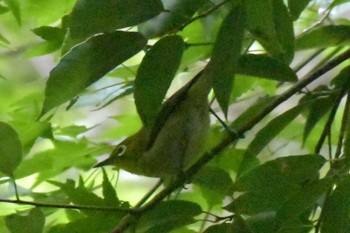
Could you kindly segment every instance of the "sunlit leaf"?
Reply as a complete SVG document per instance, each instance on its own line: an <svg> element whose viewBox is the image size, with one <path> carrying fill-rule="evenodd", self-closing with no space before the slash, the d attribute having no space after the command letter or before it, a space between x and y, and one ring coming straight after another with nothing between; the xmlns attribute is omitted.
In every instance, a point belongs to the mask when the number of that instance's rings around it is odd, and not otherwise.
<svg viewBox="0 0 350 233"><path fill-rule="evenodd" d="M158 113L163 100L171 83L180 64L182 55L184 48L184 43L181 37L177 36L169 36L161 39L147 52L139 67L134 85L135 90L134 91L135 102L137 110L145 126L151 126L153 123Z"/></svg>
<svg viewBox="0 0 350 233"><path fill-rule="evenodd" d="M21 20L20 5L18 0L4 0L5 3L8 7L14 16L18 24L21 25Z"/></svg>
<svg viewBox="0 0 350 233"><path fill-rule="evenodd" d="M19 135L20 140L22 144L23 150L24 153L28 153L38 138L52 138L52 133L51 124L47 122L40 122L33 120L18 118L18 120L15 120L11 122L11 123L18 133Z"/></svg>
<svg viewBox="0 0 350 233"><path fill-rule="evenodd" d="M101 109L109 105L115 101L119 99L129 95L133 93L134 91L134 89L133 82L127 82L119 88L118 91L112 93L114 94L110 96L104 100L99 103L97 110Z"/></svg>
<svg viewBox="0 0 350 233"><path fill-rule="evenodd" d="M12 176L14 172L20 163L22 159L22 145L17 133L11 126L3 122L0 122L0 171L6 174L7 175Z"/></svg>
<svg viewBox="0 0 350 233"><path fill-rule="evenodd" d="M61 59L58 65L50 72L50 76L47 82L45 92L45 99L41 115L78 95L82 91L87 87L99 79L103 77L106 73L137 53L145 46L146 42L145 38L137 32L122 32L118 31L116 32L103 34L96 36L81 44L75 47Z"/></svg>
<svg viewBox="0 0 350 233"><path fill-rule="evenodd" d="M10 42L4 35L0 34L0 41L6 44L9 44Z"/></svg>
<svg viewBox="0 0 350 233"><path fill-rule="evenodd" d="M87 131L91 129L92 128L87 128L86 126L80 125L72 125L70 126L69 126L61 128L58 129L59 133L63 134L62 135L74 137L74 138L81 134L86 132ZM56 134L58 133L56 132L55 132Z"/></svg>
<svg viewBox="0 0 350 233"><path fill-rule="evenodd" d="M82 141L78 142L74 142L67 140L63 141L55 140L51 143L53 143L54 148L52 148L42 151L36 153L31 157L22 161L18 168L15 172L15 177L22 178L33 174L38 173L36 180L36 182L41 182L54 176L56 176L66 170L74 166L78 167L82 169L90 169L96 161L94 154L96 151L96 147L88 147L87 142ZM106 149L105 146L101 146L99 153L104 153Z"/></svg>
<svg viewBox="0 0 350 233"><path fill-rule="evenodd" d="M25 1L21 1L21 9L20 9L23 21L27 20L31 20L31 27L35 27L51 25L59 20L63 17L71 12L76 0L49 0L51 1L43 0L27 0Z"/></svg>
<svg viewBox="0 0 350 233"><path fill-rule="evenodd" d="M234 75L236 70L237 62L241 54L242 42L245 26L245 18L241 7L237 6L227 15L220 28L213 50L212 56L206 72L206 75L212 78L215 95L225 115L228 114L227 113Z"/></svg>
<svg viewBox="0 0 350 233"><path fill-rule="evenodd" d="M0 15L8 12L9 10L9 8L5 6L0 5Z"/></svg>

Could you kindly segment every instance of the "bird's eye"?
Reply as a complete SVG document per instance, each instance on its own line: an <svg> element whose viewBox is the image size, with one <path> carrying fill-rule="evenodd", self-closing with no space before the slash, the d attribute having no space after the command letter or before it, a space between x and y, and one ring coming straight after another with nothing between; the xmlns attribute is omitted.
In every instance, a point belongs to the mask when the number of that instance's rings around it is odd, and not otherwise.
<svg viewBox="0 0 350 233"><path fill-rule="evenodd" d="M118 156L122 156L125 152L127 148L127 146L125 145L120 145L118 149L117 154Z"/></svg>

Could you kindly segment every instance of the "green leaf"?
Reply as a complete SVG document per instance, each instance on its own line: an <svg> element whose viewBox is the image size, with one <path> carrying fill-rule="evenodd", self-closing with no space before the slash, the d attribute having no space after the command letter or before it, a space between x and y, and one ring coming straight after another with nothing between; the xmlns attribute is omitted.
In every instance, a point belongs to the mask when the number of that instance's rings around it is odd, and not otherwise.
<svg viewBox="0 0 350 233"><path fill-rule="evenodd" d="M308 136L312 130L317 124L319 121L333 106L334 105L339 93L338 90L334 91L329 90L328 88L323 86L318 86L320 87L314 90L313 91L313 92L308 95L306 95L307 101L311 101L313 102L310 106L310 111L309 111L305 125L303 136L303 142L305 142ZM329 94L325 95L322 95L322 91Z"/></svg>
<svg viewBox="0 0 350 233"><path fill-rule="evenodd" d="M19 26L20 24L21 26L21 20L20 5L18 1L19 0L4 0L5 3L8 7L14 16Z"/></svg>
<svg viewBox="0 0 350 233"><path fill-rule="evenodd" d="M345 129L344 146L343 151L343 155L347 160L347 164L349 160L348 158L350 157L350 123L349 125L350 119L350 114L348 114L347 117L346 121L349 122L346 125Z"/></svg>
<svg viewBox="0 0 350 233"><path fill-rule="evenodd" d="M297 20L303 11L310 1L311 0L288 0L288 7L293 20Z"/></svg>
<svg viewBox="0 0 350 233"><path fill-rule="evenodd" d="M83 169L91 169L91 166L96 162L95 155L97 147L92 147L88 146L88 142L83 140L76 142L71 141L67 140L61 141L56 140L52 141L54 148L46 149L48 150L38 152L29 158L22 161L18 168L15 172L15 177L21 178L37 173L36 182L41 182L54 176L56 176L66 170L74 166ZM99 153L103 153L106 148L102 144Z"/></svg>
<svg viewBox="0 0 350 233"><path fill-rule="evenodd" d="M278 134L290 123L299 115L304 108L306 104L300 104L295 107L285 112L272 120L263 128L256 134L253 140L249 145L243 159L238 171L239 176L251 168L252 163L256 157L268 144Z"/></svg>
<svg viewBox="0 0 350 233"><path fill-rule="evenodd" d="M37 44L29 48L25 53L27 57L38 56L50 53L60 48L61 48L63 42L66 34L66 30L61 28L45 26L41 26L43 27L36 28L32 30L34 33L46 41L43 43Z"/></svg>
<svg viewBox="0 0 350 233"><path fill-rule="evenodd" d="M39 36L43 39L47 41L59 41L62 43L64 39L66 32L66 30L60 28L47 26L41 26L43 27L36 28L32 30L35 34Z"/></svg>
<svg viewBox="0 0 350 233"><path fill-rule="evenodd" d="M284 203L280 209L277 214L278 221L282 222L286 220L290 220L297 219L307 210L312 207L316 205L319 198L326 194L327 191L332 187L333 183L333 178L323 178L325 179L318 180L308 185L303 186L303 188L299 190L290 197L288 201Z"/></svg>
<svg viewBox="0 0 350 233"><path fill-rule="evenodd" d="M215 157L213 161L214 165L229 172L233 171L235 174L237 171L238 167L242 160L245 150L241 149L234 148L232 147L233 148L228 148L221 153L220 155ZM258 160L257 163L258 166L260 164ZM222 133L222 130L220 130L220 133Z"/></svg>
<svg viewBox="0 0 350 233"><path fill-rule="evenodd" d="M45 217L43 213L40 208L33 208L25 214L27 215L19 214L14 214L7 216L6 215L5 222L7 227L11 233L42 233L44 228L45 222Z"/></svg>
<svg viewBox="0 0 350 233"><path fill-rule="evenodd" d="M60 224L53 226L47 233L85 233L94 232L92 233L99 232L111 232L114 227L118 224L124 215L120 213L116 212L110 213L112 212L103 212L93 211L89 216L70 221L68 223Z"/></svg>
<svg viewBox="0 0 350 233"><path fill-rule="evenodd" d="M5 6L0 5L0 15L8 12L9 10L9 8Z"/></svg>
<svg viewBox="0 0 350 233"><path fill-rule="evenodd" d="M18 117L17 119L11 122L11 123L19 135L19 138L22 144L23 153L25 154L29 152L32 147L35 143L35 142L39 137L44 138L52 138L51 125L50 123L46 122L39 122L33 119L29 119L29 115L27 119L26 119Z"/></svg>
<svg viewBox="0 0 350 233"><path fill-rule="evenodd" d="M254 103L245 111L240 115L232 122L230 126L235 129L241 127L241 126L246 124L247 121L256 115L268 104L276 97L269 97L265 96L256 101L256 103Z"/></svg>
<svg viewBox="0 0 350 233"><path fill-rule="evenodd" d="M335 86L335 87L339 89L344 88L350 88L350 66L346 66L348 67L343 68L336 77L335 76L331 82L331 84Z"/></svg>
<svg viewBox="0 0 350 233"><path fill-rule="evenodd" d="M338 5L345 4L343 3L347 3L350 1L348 0L336 0L332 1L333 2L329 5L328 9L331 9Z"/></svg>
<svg viewBox="0 0 350 233"><path fill-rule="evenodd" d="M44 41L46 42L39 43L32 46L28 49L25 52L25 57L28 58L45 55L53 52L61 48L62 43L57 41Z"/></svg>
<svg viewBox="0 0 350 233"><path fill-rule="evenodd" d="M71 99L77 95L87 87L102 77L112 69L137 53L145 46L146 42L145 38L141 34L134 32L125 32L117 31L115 32L98 35L75 47L67 54L63 57L59 63L50 73L50 75L46 85L45 94L45 99L41 114L41 116L53 108Z"/></svg>
<svg viewBox="0 0 350 233"><path fill-rule="evenodd" d="M77 0L49 0L51 1L43 0L27 0L25 1L21 1L21 13L23 17L23 21L27 20L31 21L31 27L38 27L39 26L55 24L65 16L71 12ZM33 25L34 22L34 26Z"/></svg>
<svg viewBox="0 0 350 233"><path fill-rule="evenodd" d="M68 126L61 128L57 129L59 130L59 132L55 132L57 136L57 134L61 134L63 136L70 136L74 138L75 138L79 135L86 132L92 128L87 128L86 126L80 125L70 125L72 126Z"/></svg>
<svg viewBox="0 0 350 233"><path fill-rule="evenodd" d="M209 205L209 206L213 206L217 204L221 204L224 198L230 194L230 191L233 184L232 180L227 172L219 168L215 167L204 167L193 179L192 183L199 185L203 194Z"/></svg>
<svg viewBox="0 0 350 233"><path fill-rule="evenodd" d="M199 205L192 202L185 201L179 200L171 200L169 201L164 201L157 204L156 208L144 214L141 218L137 226L141 233L142 232L149 233L168 232L173 229L193 223L195 221L193 217L199 215L202 211Z"/></svg>
<svg viewBox="0 0 350 233"><path fill-rule="evenodd" d="M274 58L263 55L258 55L250 54L241 56L238 62L237 67L237 73L252 76L275 80L280 81L291 82L295 82L298 80L296 75L294 71L288 66L284 63Z"/></svg>
<svg viewBox="0 0 350 233"><path fill-rule="evenodd" d="M133 26L152 18L159 14L163 10L163 6L161 0L79 0L74 7L73 11L70 15L70 19L68 25L72 38L84 39L94 34L104 32L108 32L125 27Z"/></svg>
<svg viewBox="0 0 350 233"><path fill-rule="evenodd" d="M223 223L221 224L216 224L209 227L203 232L205 233L226 233L231 232L232 224L227 223ZM233 231L236 233L242 233L244 232L237 231Z"/></svg>
<svg viewBox="0 0 350 233"><path fill-rule="evenodd" d="M262 0L258 1L252 0L245 0L244 3L246 14L247 15L248 29L259 43L273 56L277 58L283 58L284 54L284 51L277 35L274 15L274 11L272 1L268 0Z"/></svg>
<svg viewBox="0 0 350 233"><path fill-rule="evenodd" d="M0 34L0 41L4 43L5 44L9 44L10 42L4 35Z"/></svg>
<svg viewBox="0 0 350 233"><path fill-rule="evenodd" d="M274 232L279 233L310 233L314 227L313 224L315 223L307 220L302 221L301 219L297 218L292 218L290 219L286 219L285 221L281 222L280 221L278 225L279 227L277 230L275 227Z"/></svg>
<svg viewBox="0 0 350 233"><path fill-rule="evenodd" d="M14 172L20 163L22 159L22 145L17 133L11 126L3 122L0 122L0 171L9 176L12 176Z"/></svg>
<svg viewBox="0 0 350 233"><path fill-rule="evenodd" d="M69 179L65 182L67 183L62 183L55 181L50 181L48 182L58 187L63 191L64 191L73 204L80 205L92 205L92 204L96 206L111 206L110 203L105 203L103 199L95 194L91 191L86 188L82 179L80 178L78 186L76 188L74 180ZM88 214L92 211L86 210L81 210L85 213ZM115 202L114 205L116 204Z"/></svg>
<svg viewBox="0 0 350 233"><path fill-rule="evenodd" d="M164 12L160 14L154 18L144 23L139 26L139 31L148 38L152 38L166 34L170 32L175 32L181 29L184 24L190 19L195 12L207 2L206 0L168 0L164 2L164 8L170 12Z"/></svg>
<svg viewBox="0 0 350 233"><path fill-rule="evenodd" d="M276 229L277 222L276 217L276 213L274 212L264 212L256 215L254 215L246 220L246 223L255 231L253 232L264 233L269 233L274 232L275 227Z"/></svg>
<svg viewBox="0 0 350 233"><path fill-rule="evenodd" d="M102 187L104 200L106 205L108 205L112 206L119 202L118 198L117 197L116 192L114 188L110 182L106 173L104 169L102 169L103 173L103 178Z"/></svg>
<svg viewBox="0 0 350 233"><path fill-rule="evenodd" d="M192 229L189 229L185 227L179 227L181 228L177 228L171 231L171 233L196 233L198 232Z"/></svg>
<svg viewBox="0 0 350 233"><path fill-rule="evenodd" d="M283 51L282 59L285 63L290 64L293 59L294 55L294 51L295 41L293 23L287 8L284 3L283 0L272 0L273 8L273 14L275 26L275 28L277 35L278 40L282 47Z"/></svg>
<svg viewBox="0 0 350 233"><path fill-rule="evenodd" d="M266 190L270 190L272 191L275 189L270 185L282 185L286 184L301 185L308 183L318 177L318 173L319 169L323 166L326 161L325 158L320 155L293 155L279 158L269 161L250 171L238 178L234 186L237 191L257 191L262 192Z"/></svg>
<svg viewBox="0 0 350 233"><path fill-rule="evenodd" d="M222 23L214 46L212 56L206 72L206 75L212 78L215 95L225 115L227 114L228 106L231 93L233 80L236 69L237 62L241 54L242 43L245 26L245 19L244 14L240 6L239 6L232 9L232 10L226 17Z"/></svg>
<svg viewBox="0 0 350 233"><path fill-rule="evenodd" d="M324 233L330 232L335 233L341 233L350 232L350 221L348 215L350 208L350 179L348 175L345 179L338 183L336 188L328 198L322 211L322 217L323 215L321 226L321 232Z"/></svg>
<svg viewBox="0 0 350 233"><path fill-rule="evenodd" d="M316 155L303 155L299 156L291 156L279 158L268 162L248 172L244 175L238 178L234 186L235 191L245 192L225 208L237 213L253 215L259 213L271 211L277 211L293 194L298 192L312 182L318 179L319 174L319 170L324 164L326 160L322 156Z"/></svg>
<svg viewBox="0 0 350 233"><path fill-rule="evenodd" d="M318 27L312 30L306 32L302 34L297 38L296 43L296 48L299 50L314 48L327 48L331 46L338 46L343 44L348 45L350 36L350 26L346 25L328 25L326 26Z"/></svg>
<svg viewBox="0 0 350 233"><path fill-rule="evenodd" d="M181 37L177 36L167 36L158 41L146 54L142 61L138 70L134 85L134 94L136 107L139 115L142 121L145 126L152 126L155 119L158 113L163 100L170 85L180 64L184 48L184 43Z"/></svg>

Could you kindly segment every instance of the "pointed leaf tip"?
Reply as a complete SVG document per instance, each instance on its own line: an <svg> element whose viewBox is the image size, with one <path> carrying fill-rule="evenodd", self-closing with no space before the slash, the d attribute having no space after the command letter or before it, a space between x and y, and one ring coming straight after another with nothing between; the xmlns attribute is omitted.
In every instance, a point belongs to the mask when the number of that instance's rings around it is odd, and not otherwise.
<svg viewBox="0 0 350 233"><path fill-rule="evenodd" d="M7 175L12 176L13 173L20 163L22 159L22 145L17 133L11 126L6 123L2 122L0 122L0 171Z"/></svg>
<svg viewBox="0 0 350 233"><path fill-rule="evenodd" d="M101 34L93 37L88 40L87 41L76 46L60 60L56 67L55 66L51 72L46 85L44 103L41 114L41 117L50 110L75 97L87 87L102 77L111 70L143 49L147 41L140 33L132 32L114 31L116 32Z"/></svg>

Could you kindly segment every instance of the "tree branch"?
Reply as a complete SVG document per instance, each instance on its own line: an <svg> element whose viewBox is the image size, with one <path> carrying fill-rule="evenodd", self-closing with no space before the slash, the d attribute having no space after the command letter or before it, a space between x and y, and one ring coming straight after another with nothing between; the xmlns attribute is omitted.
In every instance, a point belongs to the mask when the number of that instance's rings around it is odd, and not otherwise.
<svg viewBox="0 0 350 233"><path fill-rule="evenodd" d="M152 199L142 207L134 209L135 212L125 216L120 223L111 233L122 233L135 221L135 217L139 217L146 212L154 208L161 201L174 191L182 186L185 181L189 180L207 163L232 143L238 139L239 135L243 135L247 131L251 129L270 113L274 109L295 94L299 92L308 85L324 74L331 70L343 62L350 58L350 50L348 50L337 57L331 60L302 79L289 89L274 99L254 117L244 125L237 129L237 134L225 137L221 142L210 151L206 152L201 158L184 173L184 175L177 178L160 192Z"/></svg>

